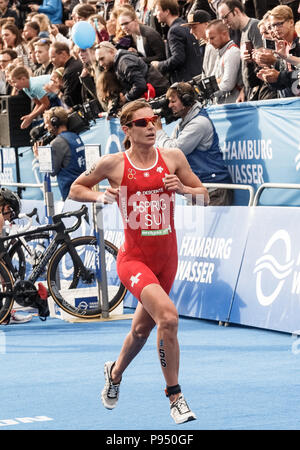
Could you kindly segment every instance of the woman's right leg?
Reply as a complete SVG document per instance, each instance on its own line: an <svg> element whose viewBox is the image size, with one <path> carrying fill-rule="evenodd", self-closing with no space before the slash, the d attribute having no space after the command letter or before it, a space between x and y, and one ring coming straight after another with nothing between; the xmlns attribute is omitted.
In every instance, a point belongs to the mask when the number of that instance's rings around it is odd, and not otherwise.
<svg viewBox="0 0 300 450"><path fill-rule="evenodd" d="M125 370L131 362L140 351L143 347L146 342L148 337L155 325L154 321L144 308L140 302L139 302L135 311L130 332L127 335L124 342L120 353L112 369L111 376L113 383L119 383Z"/></svg>

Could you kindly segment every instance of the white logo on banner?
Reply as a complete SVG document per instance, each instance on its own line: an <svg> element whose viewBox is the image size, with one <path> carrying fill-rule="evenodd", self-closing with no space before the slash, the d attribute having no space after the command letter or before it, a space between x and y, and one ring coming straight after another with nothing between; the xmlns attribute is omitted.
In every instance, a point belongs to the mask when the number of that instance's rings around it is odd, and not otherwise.
<svg viewBox="0 0 300 450"><path fill-rule="evenodd" d="M292 270L294 262L291 258L291 240L287 230L279 230L273 234L273 235L268 242L265 247L263 256L257 259L253 273L257 273L256 280L256 292L259 303L264 306L268 306L273 303L279 294L284 284L286 279L290 274ZM270 271L273 276L277 280L276 286L272 293L268 295L264 295L262 288L262 280L263 274L266 270ZM278 262L270 252L271 249L275 242L280 240L283 242L285 249L285 263Z"/></svg>

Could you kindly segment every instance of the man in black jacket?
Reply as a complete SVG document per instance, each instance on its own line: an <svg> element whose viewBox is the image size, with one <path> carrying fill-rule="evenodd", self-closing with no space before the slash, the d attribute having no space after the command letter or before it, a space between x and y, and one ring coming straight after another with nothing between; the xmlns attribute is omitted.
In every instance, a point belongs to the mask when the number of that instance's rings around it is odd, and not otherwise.
<svg viewBox="0 0 300 450"><path fill-rule="evenodd" d="M62 100L70 110L74 106L82 103L81 89L81 85L79 77L82 71L83 67L82 62L75 58L70 55L70 50L67 44L57 41L50 46L50 52L49 50L50 59L54 66L54 68L64 67L63 80L63 86L62 90L63 96Z"/></svg>
<svg viewBox="0 0 300 450"><path fill-rule="evenodd" d="M203 59L200 53L198 42L186 27L180 27L186 21L179 16L179 9L177 0L158 0L156 3L156 15L159 23L165 23L169 28L167 36L167 59L163 61L152 61L151 65L165 75L168 74L171 83L182 81L188 81L202 72L202 63Z"/></svg>
<svg viewBox="0 0 300 450"><path fill-rule="evenodd" d="M104 70L108 70L113 68L122 89L122 93L120 95L120 105L137 99L145 95L146 99L153 98L162 95L167 91L169 84L167 80L155 69L144 62L142 58L135 53L125 50L117 50L114 45L106 41L102 41L97 47L96 52L96 59Z"/></svg>

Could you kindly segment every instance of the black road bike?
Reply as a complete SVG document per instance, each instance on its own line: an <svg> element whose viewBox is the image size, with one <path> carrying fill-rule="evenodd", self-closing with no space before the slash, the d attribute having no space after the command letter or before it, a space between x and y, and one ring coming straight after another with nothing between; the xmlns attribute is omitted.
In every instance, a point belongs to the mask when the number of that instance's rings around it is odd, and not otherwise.
<svg viewBox="0 0 300 450"><path fill-rule="evenodd" d="M22 306L33 306L37 307L40 319L45 320L49 313L47 298L49 294L61 309L74 316L87 319L99 318L102 313L101 300L99 293L96 274L99 257L99 247L95 236L82 236L71 239L70 234L79 228L83 218L88 221L88 207L84 204L80 210L58 214L52 217L53 223L38 227L32 230L0 237L0 323L6 322L15 301ZM116 268L116 261L118 248L105 239L105 258L107 273L107 280L109 311L115 309L125 297L126 289L119 279ZM41 246L36 260L29 275L24 274L23 267L21 272L19 258L23 258L22 242L21 237L32 243L36 240ZM63 219L76 217L75 224L68 228L64 224ZM53 236L46 246L45 241L51 232ZM7 247L7 241L13 242L12 246ZM46 270L46 287L43 275ZM18 263L14 263L17 259Z"/></svg>

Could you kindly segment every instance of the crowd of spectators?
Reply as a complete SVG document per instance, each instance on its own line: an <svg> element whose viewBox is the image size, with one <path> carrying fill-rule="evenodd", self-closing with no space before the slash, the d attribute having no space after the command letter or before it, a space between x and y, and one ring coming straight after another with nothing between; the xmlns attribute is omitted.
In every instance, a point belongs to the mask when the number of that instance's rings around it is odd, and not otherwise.
<svg viewBox="0 0 300 450"><path fill-rule="evenodd" d="M300 95L299 83L300 63L300 1L277 0L186 0L90 0L83 2L76 0L41 0L31 3L26 0L0 0L0 95L28 95L32 100L32 112L23 119L20 126L24 128L32 126L45 110L54 106L63 106L70 113L75 106L92 99L97 102L101 111L116 111L126 102L142 97L148 100L164 94L173 82L189 81L194 77L215 77L219 87L211 101L216 104L259 100ZM95 43L90 49L79 49L71 38L72 28L77 21L88 21L95 29Z"/></svg>

